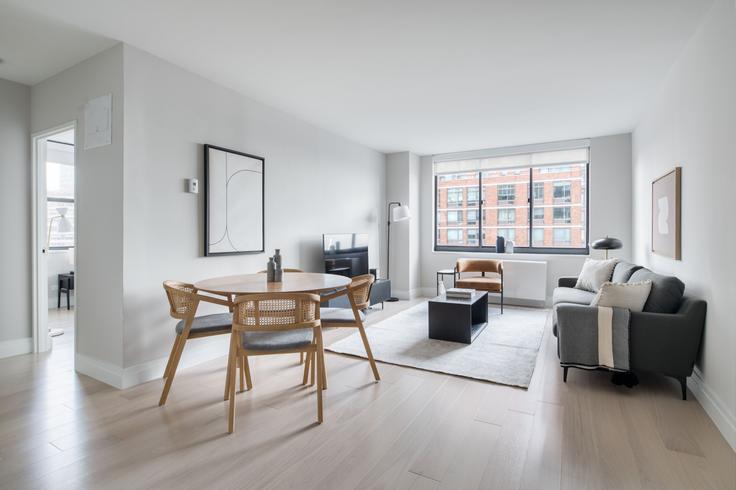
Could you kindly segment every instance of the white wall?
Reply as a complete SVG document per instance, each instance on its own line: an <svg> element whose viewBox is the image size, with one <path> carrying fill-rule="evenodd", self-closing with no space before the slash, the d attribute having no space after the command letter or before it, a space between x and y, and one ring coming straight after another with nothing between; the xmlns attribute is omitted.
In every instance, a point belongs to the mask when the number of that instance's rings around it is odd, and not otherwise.
<svg viewBox="0 0 736 490"><path fill-rule="evenodd" d="M126 384L160 376L175 335L161 284L166 279L190 281L221 275L253 272L264 268L268 257L277 246L282 250L284 265L314 271L322 271L321 237L324 232L364 232L370 235L370 266L378 267L379 247L385 227L383 214L385 170L385 155L322 130L213 83L126 44L124 48L125 84L125 225L124 248L125 368ZM184 179L197 176L203 184L203 143L209 143L265 157L266 237L264 254L203 258L203 230L204 194L194 195L184 192ZM227 354L223 339L193 341L183 356L184 363Z"/></svg>
<svg viewBox="0 0 736 490"><path fill-rule="evenodd" d="M0 164L4 173L0 182L0 221L4 238L0 242L0 270L3 274L3 287L0 296L0 309L3 313L3 319L0 323L0 357L25 353L32 349L31 315L32 311L31 288L31 209L30 186L31 179L30 154L30 88L24 85L0 79Z"/></svg>
<svg viewBox="0 0 736 490"><path fill-rule="evenodd" d="M736 131L736 11L733 1L720 0L713 7L662 85L658 95L634 132L633 143L634 221L634 255L636 260L659 272L677 275L686 283L686 293L708 301L708 312L700 360L697 364L695 382L689 385L734 448L736 448L736 336L732 303L736 297L736 286L731 248L736 239L736 229L731 216L736 208L736 199L733 187L736 180L736 163L734 159L734 138ZM651 253L651 182L676 166L682 166L682 261L677 261Z"/></svg>
<svg viewBox="0 0 736 490"><path fill-rule="evenodd" d="M33 132L50 129L73 120L77 120L75 183L75 223L77 238L75 283L77 304L76 313L76 370L108 382L113 382L122 366L123 310L123 114L123 45L117 45L74 66L34 86L31 91L31 123ZM83 109L88 100L106 94L113 94L112 145L84 150L84 130Z"/></svg>
<svg viewBox="0 0 736 490"><path fill-rule="evenodd" d="M614 256L624 259L631 257L631 134L626 134L590 138L590 236L591 240L608 235L620 238L624 244L624 248L613 252ZM467 253L445 252L434 252L433 247L434 230L433 225L433 173L431 156L423 156L421 160L421 216L421 283L424 294L434 294L436 282L436 271L453 267L457 259L468 255ZM484 253L473 255L480 257L520 260L547 261L547 296L549 301L558 278L562 276L576 276L579 272L586 256L543 254L500 254ZM592 251L592 256L600 256L602 252Z"/></svg>

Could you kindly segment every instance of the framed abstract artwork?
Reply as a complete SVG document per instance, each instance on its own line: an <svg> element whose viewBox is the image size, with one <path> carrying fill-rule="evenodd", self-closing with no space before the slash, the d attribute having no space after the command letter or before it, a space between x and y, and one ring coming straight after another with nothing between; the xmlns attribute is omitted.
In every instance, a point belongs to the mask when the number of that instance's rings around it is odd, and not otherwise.
<svg viewBox="0 0 736 490"><path fill-rule="evenodd" d="M265 162L264 158L211 145L204 145L205 183L205 256L259 253L264 252L264 178Z"/></svg>
<svg viewBox="0 0 736 490"><path fill-rule="evenodd" d="M652 182L652 252L679 260L681 259L681 167L677 167L673 170Z"/></svg>

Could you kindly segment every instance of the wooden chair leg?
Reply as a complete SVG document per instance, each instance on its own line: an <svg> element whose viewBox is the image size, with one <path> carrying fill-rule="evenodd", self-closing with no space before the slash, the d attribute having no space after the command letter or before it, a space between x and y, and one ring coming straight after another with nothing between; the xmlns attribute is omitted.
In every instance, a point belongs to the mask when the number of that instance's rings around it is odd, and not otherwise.
<svg viewBox="0 0 736 490"><path fill-rule="evenodd" d="M245 389L245 383L244 360L244 356L239 356L238 359L239 376L239 380L240 392L243 392Z"/></svg>
<svg viewBox="0 0 736 490"><path fill-rule="evenodd" d="M365 330L362 324L358 326L359 333L362 339L367 356L376 381L380 381L380 376L369 344Z"/></svg>
<svg viewBox="0 0 736 490"><path fill-rule="evenodd" d="M245 372L246 384L247 390L252 390L252 384L251 375L250 371L248 358L247 356L243 356L243 363Z"/></svg>
<svg viewBox="0 0 736 490"><path fill-rule="evenodd" d="M234 353L235 346L231 336L231 343L228 357L228 361L226 371L226 380L223 400L227 401L229 398L229 390L231 379L231 374L235 372L232 368L235 362L235 351Z"/></svg>
<svg viewBox="0 0 736 490"><path fill-rule="evenodd" d="M304 363L304 354L305 353L301 352L299 354L299 363L302 364Z"/></svg>
<svg viewBox="0 0 736 490"><path fill-rule="evenodd" d="M174 354L175 357L173 359L167 375L165 383L159 403L159 406L163 406L166 402L172 384L175 376L176 370L184 348L187 339L181 338L178 344L178 346Z"/></svg>
<svg viewBox="0 0 736 490"><path fill-rule="evenodd" d="M316 359L316 357L315 352L311 352L307 355L310 357L310 386L314 386L315 382Z"/></svg>
<svg viewBox="0 0 736 490"><path fill-rule="evenodd" d="M306 358L304 365L303 381L302 383L303 385L307 385L309 377L310 367L310 355L311 354L307 353Z"/></svg>
<svg viewBox="0 0 736 490"><path fill-rule="evenodd" d="M325 362L324 350L322 349L320 350L319 350L317 355L320 357L321 367L321 371L320 369L322 381L322 389L325 390L327 389L327 382Z"/></svg>
<svg viewBox="0 0 736 490"><path fill-rule="evenodd" d="M178 349L178 345L181 338L181 336L177 334L173 344L163 376L163 380L167 377L170 370L173 359Z"/></svg>
<svg viewBox="0 0 736 490"><path fill-rule="evenodd" d="M228 433L233 433L234 429L235 403L235 388L236 366L236 360L234 359L229 365L230 372L228 389L229 395L228 418ZM233 355L232 357L235 358L236 353L231 351Z"/></svg>
<svg viewBox="0 0 736 490"><path fill-rule="evenodd" d="M318 423L322 424L323 420L323 383L324 377L323 379L322 371L324 371L324 358L320 355L318 351L314 356L315 360L315 364L318 366L317 370L319 371L317 375L317 413ZM322 344L320 343L318 348L319 350Z"/></svg>

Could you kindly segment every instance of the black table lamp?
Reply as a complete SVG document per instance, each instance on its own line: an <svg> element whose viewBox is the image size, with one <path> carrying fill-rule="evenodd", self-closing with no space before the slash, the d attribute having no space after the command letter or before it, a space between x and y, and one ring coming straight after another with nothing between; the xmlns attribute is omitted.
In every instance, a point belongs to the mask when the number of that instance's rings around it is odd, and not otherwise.
<svg viewBox="0 0 736 490"><path fill-rule="evenodd" d="M608 250L621 249L623 245L619 239L606 236L605 238L598 239L591 244L591 247L596 250L601 249L605 250L605 258L608 259Z"/></svg>

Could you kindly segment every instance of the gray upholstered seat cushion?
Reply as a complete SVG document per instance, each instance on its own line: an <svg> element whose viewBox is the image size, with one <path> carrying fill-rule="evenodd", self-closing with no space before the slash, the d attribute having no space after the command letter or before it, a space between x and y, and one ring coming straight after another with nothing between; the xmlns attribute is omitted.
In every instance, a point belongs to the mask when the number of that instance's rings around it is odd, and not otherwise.
<svg viewBox="0 0 736 490"><path fill-rule="evenodd" d="M242 347L249 350L270 351L290 349L294 349L307 346L312 343L313 337L313 328L304 328L302 329L280 331L250 332L241 332L241 339Z"/></svg>
<svg viewBox="0 0 736 490"><path fill-rule="evenodd" d="M632 274L628 282L639 282L648 280L652 281L652 286L650 294L643 310L644 312L665 313L674 313L679 309L683 296L685 287L684 283L674 276L666 276L655 273L646 268L642 268Z"/></svg>
<svg viewBox="0 0 736 490"><path fill-rule="evenodd" d="M198 333L230 329L232 325L232 313L218 313L220 314L215 314L199 316L194 319L190 333ZM185 320L181 320L177 324L175 328L178 335L182 333L185 324Z"/></svg>
<svg viewBox="0 0 736 490"><path fill-rule="evenodd" d="M586 305L590 305L595 296L596 293L575 288L561 287L556 287L553 292L553 305L556 305L560 303L568 303Z"/></svg>
<svg viewBox="0 0 736 490"><path fill-rule="evenodd" d="M624 261L618 261L615 267L612 275L611 282L618 283L624 283L628 282L632 274L638 270L643 268L642 266L634 264Z"/></svg>
<svg viewBox="0 0 736 490"><path fill-rule="evenodd" d="M323 324L330 323L349 323L355 321L353 310L349 308L320 308L320 319ZM358 311L362 322L365 320L365 315L362 311Z"/></svg>

